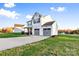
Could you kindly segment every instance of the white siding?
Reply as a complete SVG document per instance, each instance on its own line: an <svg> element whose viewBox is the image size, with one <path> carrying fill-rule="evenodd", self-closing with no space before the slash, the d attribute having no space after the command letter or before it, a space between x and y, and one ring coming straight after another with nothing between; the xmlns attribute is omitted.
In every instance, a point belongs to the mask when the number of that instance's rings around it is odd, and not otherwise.
<svg viewBox="0 0 79 59"><path fill-rule="evenodd" d="M44 17L45 16L41 17L40 21L41 19L41 25L42 25L48 22L53 21L54 20L50 17L52 16L46 16Z"/></svg>
<svg viewBox="0 0 79 59"><path fill-rule="evenodd" d="M39 23L35 23L37 24L32 24L32 35L34 35L34 29L41 29L41 24Z"/></svg>
<svg viewBox="0 0 79 59"><path fill-rule="evenodd" d="M41 26L40 31L40 35L43 35L43 28Z"/></svg>
<svg viewBox="0 0 79 59"><path fill-rule="evenodd" d="M55 21L52 25L52 33L51 31L52 35L58 35L58 27L56 22Z"/></svg>

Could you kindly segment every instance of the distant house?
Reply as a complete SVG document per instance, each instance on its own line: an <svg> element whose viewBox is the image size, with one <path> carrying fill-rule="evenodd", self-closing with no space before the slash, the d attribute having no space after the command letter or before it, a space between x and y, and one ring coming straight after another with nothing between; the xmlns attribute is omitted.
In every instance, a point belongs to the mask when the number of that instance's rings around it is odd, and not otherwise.
<svg viewBox="0 0 79 59"><path fill-rule="evenodd" d="M29 21L27 21L27 25L29 34L32 33L32 35L38 35L49 36L58 35L58 28L57 23L53 18L52 20L51 16L44 16L40 14L37 12L33 15L33 16L31 20Z"/></svg>
<svg viewBox="0 0 79 59"><path fill-rule="evenodd" d="M14 24L14 32L20 32L24 31L24 25L20 24Z"/></svg>

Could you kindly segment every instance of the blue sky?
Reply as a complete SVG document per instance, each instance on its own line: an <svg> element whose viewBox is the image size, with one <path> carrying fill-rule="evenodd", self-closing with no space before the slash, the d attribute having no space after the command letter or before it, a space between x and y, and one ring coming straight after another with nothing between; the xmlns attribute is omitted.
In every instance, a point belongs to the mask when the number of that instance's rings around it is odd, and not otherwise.
<svg viewBox="0 0 79 59"><path fill-rule="evenodd" d="M70 28L70 29L73 28L71 29L79 28L79 4L75 3L76 4L70 3L14 3L16 4L12 3L0 3L0 27L8 27L12 26L16 23L22 24L26 24L26 21L30 19L35 12L38 12L43 15L50 15L53 19L57 21L59 29Z"/></svg>

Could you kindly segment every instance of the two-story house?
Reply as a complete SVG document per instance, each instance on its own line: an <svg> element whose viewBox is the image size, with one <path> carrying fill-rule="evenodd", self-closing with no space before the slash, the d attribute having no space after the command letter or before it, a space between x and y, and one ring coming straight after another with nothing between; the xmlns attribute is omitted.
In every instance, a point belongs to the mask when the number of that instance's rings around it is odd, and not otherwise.
<svg viewBox="0 0 79 59"><path fill-rule="evenodd" d="M58 27L56 21L51 18L51 16L44 16L36 12L33 16L31 20L27 22L28 31L30 35L30 32L32 32L32 35L38 35L49 36L58 35Z"/></svg>

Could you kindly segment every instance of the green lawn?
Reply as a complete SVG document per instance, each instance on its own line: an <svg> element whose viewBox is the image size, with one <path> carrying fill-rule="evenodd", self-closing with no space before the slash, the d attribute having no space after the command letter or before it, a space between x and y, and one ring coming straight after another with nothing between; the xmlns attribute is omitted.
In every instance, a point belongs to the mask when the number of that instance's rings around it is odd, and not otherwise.
<svg viewBox="0 0 79 59"><path fill-rule="evenodd" d="M58 56L56 55L61 56L67 56L65 55L70 56L71 54L71 56L75 55L75 56L79 55L79 36L73 35L60 35L56 37L52 37L48 38L45 40L38 42L27 45L26 45L19 47L14 48L3 51L0 52L0 55L6 56L4 55L9 56L18 56L16 55L23 56L42 56L40 55L45 56L52 56L50 55L54 56Z"/></svg>
<svg viewBox="0 0 79 59"><path fill-rule="evenodd" d="M24 36L20 33L0 33L0 38L6 38L15 37L19 37Z"/></svg>

